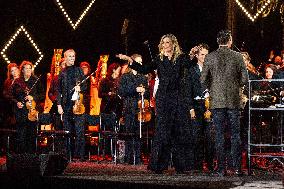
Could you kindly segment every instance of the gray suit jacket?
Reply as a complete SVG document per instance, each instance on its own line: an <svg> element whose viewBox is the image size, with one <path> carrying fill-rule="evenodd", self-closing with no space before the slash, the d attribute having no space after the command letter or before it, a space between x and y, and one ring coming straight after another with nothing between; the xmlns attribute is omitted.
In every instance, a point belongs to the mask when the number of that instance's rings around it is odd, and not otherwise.
<svg viewBox="0 0 284 189"><path fill-rule="evenodd" d="M226 47L220 47L215 51L211 53L206 56L204 65L203 70L201 74L201 81L210 91L210 104L212 109L221 108L225 108L234 109L240 107L240 97L239 92L240 88L248 81L248 75L246 67L241 54L230 49Z"/></svg>

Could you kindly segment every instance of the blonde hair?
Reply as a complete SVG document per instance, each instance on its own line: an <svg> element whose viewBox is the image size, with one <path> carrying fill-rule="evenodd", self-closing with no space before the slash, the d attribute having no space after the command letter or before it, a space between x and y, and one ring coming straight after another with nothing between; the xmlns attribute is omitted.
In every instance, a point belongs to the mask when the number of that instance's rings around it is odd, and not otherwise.
<svg viewBox="0 0 284 189"><path fill-rule="evenodd" d="M73 49L69 49L65 51L64 54L64 58L66 58L68 52L73 52L76 56L75 50Z"/></svg>
<svg viewBox="0 0 284 189"><path fill-rule="evenodd" d="M163 41L165 38L169 38L171 41L173 45L173 61L175 62L178 56L182 54L182 51L178 43L178 41L176 37L172 34L167 34L162 36L160 42L158 46L159 50L159 55L161 60L163 60L163 56L164 52L163 53L163 48L162 43L163 45Z"/></svg>

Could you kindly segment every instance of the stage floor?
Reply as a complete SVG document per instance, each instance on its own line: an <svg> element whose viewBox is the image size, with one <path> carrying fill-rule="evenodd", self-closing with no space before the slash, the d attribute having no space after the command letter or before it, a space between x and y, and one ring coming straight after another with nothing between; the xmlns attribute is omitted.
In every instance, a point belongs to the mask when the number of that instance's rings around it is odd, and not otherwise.
<svg viewBox="0 0 284 189"><path fill-rule="evenodd" d="M0 188L7 187L12 188L29 188L33 187L40 188L66 188L70 189L75 188L97 188L101 189L108 188L114 189L115 188L160 188L164 189L169 188L235 188L239 189L244 188L269 188L277 189L283 188L281 175L282 174L263 170L253 170L253 175L249 176L245 174L244 176L240 177L234 176L216 177L200 172L189 172L185 174L176 174L173 168L170 168L162 174L156 174L148 170L146 165L141 165L137 166L121 164L115 164L111 162L92 162L88 161L84 162L70 162L62 174L54 176L33 178L15 179L8 175L3 167L5 167L5 160L3 157L0 161L2 167L0 177Z"/></svg>

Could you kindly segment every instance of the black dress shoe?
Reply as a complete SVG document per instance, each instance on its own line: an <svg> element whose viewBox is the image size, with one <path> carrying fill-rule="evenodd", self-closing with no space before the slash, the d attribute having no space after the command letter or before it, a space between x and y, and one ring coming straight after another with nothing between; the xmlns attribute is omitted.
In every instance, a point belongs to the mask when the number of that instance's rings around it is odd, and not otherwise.
<svg viewBox="0 0 284 189"><path fill-rule="evenodd" d="M163 174L163 171L161 170L155 170L154 173L157 174Z"/></svg>
<svg viewBox="0 0 284 189"><path fill-rule="evenodd" d="M177 174L185 174L185 171L181 170L177 170L176 173Z"/></svg>

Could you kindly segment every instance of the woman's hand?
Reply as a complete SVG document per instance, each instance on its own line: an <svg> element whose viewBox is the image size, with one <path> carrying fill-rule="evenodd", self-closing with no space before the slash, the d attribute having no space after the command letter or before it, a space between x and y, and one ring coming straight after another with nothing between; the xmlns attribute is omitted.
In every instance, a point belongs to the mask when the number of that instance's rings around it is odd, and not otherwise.
<svg viewBox="0 0 284 189"><path fill-rule="evenodd" d="M126 55L120 54L119 54L115 56L119 58L119 59L128 61L130 64L130 66L133 62L133 59L130 57Z"/></svg>

